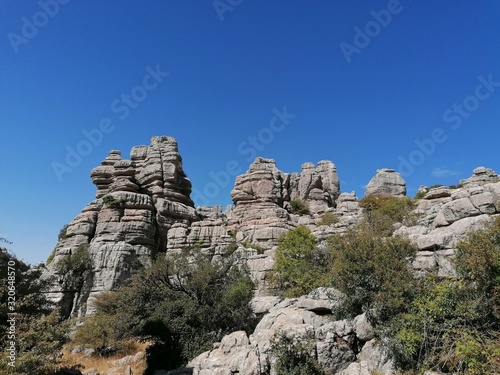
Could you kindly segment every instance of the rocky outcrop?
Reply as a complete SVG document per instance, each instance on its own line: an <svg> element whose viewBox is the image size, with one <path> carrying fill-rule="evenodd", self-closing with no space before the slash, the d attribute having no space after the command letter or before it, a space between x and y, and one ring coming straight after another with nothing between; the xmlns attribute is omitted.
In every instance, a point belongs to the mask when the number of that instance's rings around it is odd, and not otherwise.
<svg viewBox="0 0 500 375"><path fill-rule="evenodd" d="M394 365L386 349L374 339L373 330L365 315L361 315L350 321L345 320L333 321L330 314L335 305L337 291L329 290L330 296L326 299L327 289L320 290L298 299L281 300L275 296L262 294L254 298L252 306L255 312L263 317L253 333L248 336L243 332L237 332L227 336L211 350L194 359L190 364L196 375L236 373L247 374L273 374L273 359L270 351L271 339L280 331L293 335L299 340L312 339L314 343L314 355L324 368L340 375L368 375L373 373L394 374ZM394 233L407 236L416 244L419 250L412 266L417 273L434 273L440 276L455 276L454 261L456 246L471 230L480 229L496 215L500 213L500 182L490 183L470 184L458 189L439 187L427 189L424 197L418 201L415 213L417 224L409 227L401 226ZM291 222L308 226L320 242L336 233L341 233L359 221L362 210L354 193L343 193L337 199L334 207L327 211L339 218L333 224L324 226L311 216L297 217L291 214ZM270 270L274 261L272 249L263 254L251 257L253 270ZM381 194L402 195L402 184L392 184L401 187L397 189L377 190Z"/></svg>
<svg viewBox="0 0 500 375"><path fill-rule="evenodd" d="M331 161L322 160L318 164L316 168L313 163L308 162L303 164L300 173L294 173L290 174L289 191L290 200L294 200L298 199L307 203L310 211L316 213L325 212L329 207L333 207L336 200L340 193L340 187L336 167Z"/></svg>
<svg viewBox="0 0 500 375"><path fill-rule="evenodd" d="M394 170L390 169L380 169L376 171L376 175L370 180L366 188L365 196L378 195L403 196L407 195L406 194L406 184L404 180L399 173Z"/></svg>
<svg viewBox="0 0 500 375"><path fill-rule="evenodd" d="M267 243L272 245L281 234L295 226L290 214L291 212L290 201L299 200L306 204L311 214L320 214L334 207L340 192L339 182L336 167L331 161L320 161L316 167L311 163L303 163L301 173L287 174L277 169L274 159L256 158L246 173L237 177L231 195L235 207L231 214L229 225L230 229L239 232L237 239L247 239L252 242Z"/></svg>
<svg viewBox="0 0 500 375"><path fill-rule="evenodd" d="M465 187L474 186L479 186L490 183L498 182L500 180L496 172L491 169L483 167L479 167L473 170L473 174L469 179L460 180L460 185Z"/></svg>
<svg viewBox="0 0 500 375"><path fill-rule="evenodd" d="M407 236L420 248L412 267L419 272L435 272L441 276L455 276L452 260L456 252L456 245L469 231L481 229L494 216L500 213L500 182L489 182L479 183L475 176L483 176L482 168L477 168L481 173L475 173L471 179L472 183L465 183L463 187L454 189L441 186L428 189L423 198L419 200L415 212L419 217L417 225L410 227L401 227L395 233ZM490 170L488 176L497 175Z"/></svg>
<svg viewBox="0 0 500 375"><path fill-rule="evenodd" d="M175 139L168 137L153 137L149 146L137 146L132 149L130 159L123 159L119 151L112 150L99 166L91 171L91 178L97 189L96 196L68 226L58 242L53 263L46 268L44 276L55 280L49 296L61 305L68 315L84 315L94 312L93 303L95 296L103 291L112 290L122 284L136 268L149 266L156 257L187 248L198 248L212 256L214 261L229 248L237 251L258 286L252 304L253 311L262 319L253 333L235 332L225 337L214 348L190 362L195 374L273 374L273 359L269 350L272 338L280 332L313 342L315 357L325 368L342 375L363 375L375 372L391 374L393 365L382 348L373 339L373 330L365 315L360 315L352 321L343 320L333 321L332 312L339 298L338 291L323 288L297 299L281 299L269 288L267 280L274 266L277 238L288 230L301 225L307 226L323 247L328 237L348 231L364 217L355 193L341 193L336 167L332 162L303 163L300 173L283 173L272 159L256 158L246 173L237 177L231 195L235 207L205 206L195 208L190 196L191 184L184 171ZM462 181L459 188L445 187L421 188L415 213L416 221L410 226L398 225L395 233L406 236L416 244L419 250L412 266L417 273L432 272L441 276L453 276L455 272L453 261L458 243L470 230L482 228L493 216L500 214L500 182L495 171L481 167L475 169L472 177ZM57 266L72 256L82 246L88 249L92 262L92 269L81 286L74 287L59 283L63 278ZM406 185L399 173L389 169L380 169L366 187L366 196L379 195L406 196ZM307 205L309 213L295 213L292 204L301 201Z"/></svg>
<svg viewBox="0 0 500 375"><path fill-rule="evenodd" d="M282 206L288 198L287 186L289 179L284 173L278 170L273 159L256 158L249 168L246 174L237 177L231 195L235 207L229 222L229 229L238 232L238 240L243 239L263 243L272 241L291 228L289 223L290 219L289 212Z"/></svg>
<svg viewBox="0 0 500 375"><path fill-rule="evenodd" d="M157 253L167 252L167 232L176 224L188 226L199 218L190 197L191 185L182 168L182 160L178 152L176 140L170 137L152 137L150 146L139 146L132 148L130 160L124 160L119 151L111 151L98 168L92 169L91 178L97 188L96 200L92 202L69 224L65 233L56 246L54 259L45 275L60 279L62 275L58 275L57 265L64 259L70 257L81 245L87 245L92 259L93 269L81 290L70 289L66 290L55 283L50 294L52 299L62 304L67 313L82 314L93 311L92 302L94 296L102 291L114 289L129 277L134 268L150 265Z"/></svg>
<svg viewBox="0 0 500 375"><path fill-rule="evenodd" d="M241 331L225 336L221 342L214 345L214 349L200 355L189 363L188 367L193 368L193 375L231 374L235 373L250 375L256 375L273 373L273 358L270 351L272 339L281 333L292 336L299 340L310 340L314 348L315 357L324 368L336 372L348 368L357 358L371 370L383 372L391 370L392 364L388 359L380 355L381 350L373 341L373 329L364 315L358 316L352 321L342 320L334 322L331 318L332 310L336 305L341 297L340 293L334 289L319 288L308 295L295 299L286 299L279 301L272 297L268 297L269 301L267 305L269 309L250 336ZM260 306L264 305L261 298Z"/></svg>
<svg viewBox="0 0 500 375"><path fill-rule="evenodd" d="M124 159L120 151L112 150L97 168L91 170L91 178L97 189L96 200L88 204L68 226L65 234L57 244L53 263L47 269L44 276L54 278L54 284L49 294L52 299L60 304L68 314L79 315L93 312L93 298L101 292L114 289L126 280L135 268L149 266L158 254L196 247L217 256L236 243L245 243L251 272L257 281L262 281L274 264L273 253L259 254L247 244L259 244L270 250L281 234L300 224L298 216L290 213L290 200L303 200L309 207L312 216L334 208L339 194L339 183L335 165L329 161L320 161L317 166L305 162L300 173L287 174L278 170L273 159L258 158L251 164L246 174L237 177L232 194L235 209L229 208L224 211L219 206L194 208L194 202L190 199L191 183L182 168L182 160L174 137L152 137L150 146L136 146L132 148L129 159ZM82 288L66 288L58 284L63 275L58 274L57 264L70 258L80 246L87 246L92 259L93 269ZM266 295L265 290L258 290L257 295Z"/></svg>

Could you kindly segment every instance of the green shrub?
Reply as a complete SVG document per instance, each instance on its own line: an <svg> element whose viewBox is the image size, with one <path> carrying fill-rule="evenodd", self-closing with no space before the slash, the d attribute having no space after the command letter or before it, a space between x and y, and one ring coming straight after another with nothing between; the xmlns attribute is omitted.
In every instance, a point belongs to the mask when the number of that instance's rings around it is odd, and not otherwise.
<svg viewBox="0 0 500 375"><path fill-rule="evenodd" d="M415 204L411 198L407 197L397 197L391 196L380 195L364 197L360 202L360 206L365 208L365 221L372 227L374 231L383 235L390 235L394 230L394 223L402 223L408 226L415 225L417 217L414 213L410 212L414 209Z"/></svg>
<svg viewBox="0 0 500 375"><path fill-rule="evenodd" d="M297 297L310 292L315 288L328 285L328 273L331 267L332 258L330 252L325 249L318 249L315 238L307 227L300 226L285 233L278 238L278 247L276 251L276 260L274 268L274 275L271 283L287 297Z"/></svg>
<svg viewBox="0 0 500 375"><path fill-rule="evenodd" d="M58 241L60 241L67 238L67 230L69 225L67 224L65 224L61 229L58 235Z"/></svg>
<svg viewBox="0 0 500 375"><path fill-rule="evenodd" d="M329 247L333 257L332 280L332 285L344 293L346 297L336 313L339 318L353 317L371 309L380 321L403 310L413 296L415 282L414 277L409 265L415 255L417 248L407 239L399 236L384 238L368 227L361 227L356 230L352 230L343 235L332 236L329 240Z"/></svg>
<svg viewBox="0 0 500 375"><path fill-rule="evenodd" d="M105 204L110 207L116 208L117 207L121 207L125 201L124 199L120 198L115 198L115 197L111 195L107 195L102 198L102 199Z"/></svg>
<svg viewBox="0 0 500 375"><path fill-rule="evenodd" d="M125 346L129 337L127 320L116 318L120 316L120 309L126 308L120 298L120 294L112 292L105 292L98 295L95 301L96 313L86 319L84 324L77 329L73 342L78 345L82 345L96 350L96 354L104 356L112 353L111 348L116 351L121 351Z"/></svg>
<svg viewBox="0 0 500 375"><path fill-rule="evenodd" d="M51 253L48 257L46 261L46 265L47 265L51 264L55 256L56 252L56 248L54 248Z"/></svg>
<svg viewBox="0 0 500 375"><path fill-rule="evenodd" d="M212 347L213 342L220 341L224 335L238 330L253 331L256 321L249 304L253 294L254 285L245 267L235 265L238 260L234 252L227 250L218 262L213 262L211 256L205 253L201 249L191 248L158 260L151 268L142 270L133 275L127 284L118 290L98 297L96 304L97 313L80 328L76 336L80 342L86 342L95 348L113 346L118 348L131 337L153 341L151 357L159 358L162 368L174 368Z"/></svg>
<svg viewBox="0 0 500 375"><path fill-rule="evenodd" d="M290 203L291 211L293 214L304 215L309 213L309 209L307 203L302 200L298 199L294 200L291 200Z"/></svg>
<svg viewBox="0 0 500 375"><path fill-rule="evenodd" d="M241 245L246 248L251 248L257 251L258 254L262 254L265 252L266 248L257 243L251 243L250 241L246 240L245 240L241 242Z"/></svg>
<svg viewBox="0 0 500 375"><path fill-rule="evenodd" d="M484 297L478 294L473 285L459 279L440 279L433 277L424 279L418 295L410 305L407 312L392 319L389 325L389 345L398 365L404 369L418 371L431 368L447 373L459 373L475 375L499 373L500 367L500 348L498 344L500 337L497 325L487 319L488 307Z"/></svg>
<svg viewBox="0 0 500 375"><path fill-rule="evenodd" d="M309 333L306 338L288 335L280 330L271 340L270 351L271 356L275 358L274 369L276 375L325 375L324 371L317 360L314 355L316 349L313 334Z"/></svg>
<svg viewBox="0 0 500 375"><path fill-rule="evenodd" d="M414 201L415 200L423 199L425 196L427 192L425 190L421 190L419 191L418 191L414 197Z"/></svg>
<svg viewBox="0 0 500 375"><path fill-rule="evenodd" d="M16 368L9 372L10 367L5 365L4 358L0 358L0 367L7 370L6 374L27 375L35 374L46 375L55 375L60 373L61 362L57 359L64 343L68 339L69 326L69 322L62 320L59 310L54 310L52 313L38 317L26 317L17 316L17 329L19 333L16 342L18 350L16 357Z"/></svg>
<svg viewBox="0 0 500 375"><path fill-rule="evenodd" d="M69 225L67 224L60 229L58 236L58 242L67 238L68 238L67 231ZM54 248L50 255L48 257L45 263L47 265L51 264L56 254L56 248Z"/></svg>
<svg viewBox="0 0 500 375"><path fill-rule="evenodd" d="M262 246L261 245L256 243L253 243L249 246L258 252L256 253L259 254L264 254L266 248Z"/></svg>
<svg viewBox="0 0 500 375"><path fill-rule="evenodd" d="M339 222L339 217L330 212L325 212L322 216L318 224L321 225L325 225L329 226L335 224Z"/></svg>
<svg viewBox="0 0 500 375"><path fill-rule="evenodd" d="M455 260L455 264L459 275L474 284L480 294L486 297L495 317L500 320L500 217L497 217L491 222L487 224L483 230L475 231L471 232L468 236L457 245L457 252Z"/></svg>
<svg viewBox="0 0 500 375"><path fill-rule="evenodd" d="M80 290L88 276L92 270L93 265L91 256L89 250L90 244L80 244L72 254L61 259L56 265L56 270L63 278L63 284L65 289Z"/></svg>

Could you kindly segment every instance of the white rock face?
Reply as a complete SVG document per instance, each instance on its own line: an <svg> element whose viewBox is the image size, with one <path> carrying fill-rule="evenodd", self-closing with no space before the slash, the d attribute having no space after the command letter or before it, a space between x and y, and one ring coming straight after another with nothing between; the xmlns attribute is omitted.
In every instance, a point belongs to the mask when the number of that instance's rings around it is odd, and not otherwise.
<svg viewBox="0 0 500 375"><path fill-rule="evenodd" d="M468 232L481 229L495 216L500 213L500 182L488 182L495 179L496 174L488 169L486 174L483 169L478 168L473 176L467 180L462 180L463 187L455 189L440 187L429 189L423 199L419 199L416 211L420 216L418 225L411 227L400 227L395 233L407 236L415 243L420 250L413 264L414 269L419 273L428 272L435 272L440 276L455 276L453 261L456 250L456 246L460 240L464 239Z"/></svg>

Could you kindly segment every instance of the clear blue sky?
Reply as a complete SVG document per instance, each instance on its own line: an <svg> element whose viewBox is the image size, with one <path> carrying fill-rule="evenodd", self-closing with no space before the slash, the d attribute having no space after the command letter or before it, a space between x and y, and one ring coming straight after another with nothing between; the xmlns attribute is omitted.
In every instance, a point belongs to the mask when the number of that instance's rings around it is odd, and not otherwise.
<svg viewBox="0 0 500 375"><path fill-rule="evenodd" d="M414 195L419 185L452 184L471 175L473 167L484 166L500 171L498 152L500 117L500 1L450 1L412 0L391 1L219 0L82 1L76 0L1 0L0 5L0 112L1 136L0 234L14 243L9 247L21 258L29 262L44 261L55 245L59 228L71 221L96 194L88 173L113 149L119 149L126 158L133 145L148 144L152 135L169 135L177 138L186 173L199 193L195 202L227 205L236 172L245 172L254 154L275 159L279 168L286 172L300 171L302 162L330 159L337 165L342 190L363 196L365 186L378 168L404 169L409 195ZM103 121L107 128L90 148L82 131L97 129ZM68 148L80 149L79 160L66 164ZM274 119L286 107L287 117ZM232 177L227 185L222 175ZM218 186L212 176L220 176Z"/></svg>

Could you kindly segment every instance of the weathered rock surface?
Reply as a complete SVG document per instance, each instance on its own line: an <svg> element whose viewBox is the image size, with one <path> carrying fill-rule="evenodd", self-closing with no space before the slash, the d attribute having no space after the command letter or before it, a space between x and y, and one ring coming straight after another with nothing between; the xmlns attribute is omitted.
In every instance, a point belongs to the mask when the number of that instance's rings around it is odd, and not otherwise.
<svg viewBox="0 0 500 375"><path fill-rule="evenodd" d="M316 168L313 163L303 163L300 173L291 173L290 178L289 192L290 200L300 199L308 204L309 210L316 213L320 213L326 211L329 207L333 207L336 200L340 193L340 187L336 167L331 161L324 160L319 162Z"/></svg>
<svg viewBox="0 0 500 375"><path fill-rule="evenodd" d="M137 146L131 150L131 160L124 160L119 151L111 151L99 167L93 169L91 173L92 180L97 187L96 200L90 203L68 226L64 236L57 244L53 261L46 272L46 276L57 275L57 264L63 259L69 257L82 245L88 245L93 265L92 273L80 290L73 289L63 290L55 284L50 295L52 299L62 304L68 314L83 314L93 311L92 300L96 294L116 287L129 277L135 267L150 265L157 253L167 252L167 234L172 226L177 223L187 225L199 219L190 198L191 184L182 169L182 160L179 154L176 141L170 137L152 137L150 146ZM88 311L81 310L85 305Z"/></svg>
<svg viewBox="0 0 500 375"><path fill-rule="evenodd" d="M311 163L303 163L301 173L287 174L277 169L275 161L271 159L256 158L246 173L237 177L234 188L231 194L235 207L229 220L229 228L238 232L238 240L245 239L252 242L265 243L272 245L280 235L300 223L294 221L289 212L291 200L300 200L306 203L310 212L316 215L334 207L340 192L339 181L335 165L330 161L320 161L316 167Z"/></svg>
<svg viewBox="0 0 500 375"><path fill-rule="evenodd" d="M413 264L414 269L420 272L436 272L440 276L455 276L452 260L455 254L457 243L466 236L469 231L481 229L495 215L500 213L500 182L489 182L485 180L482 168L477 168L478 173L471 177L471 183L465 183L463 187L454 189L441 186L429 189L422 199L418 200L416 212L420 217L417 225L410 227L401 227L394 233L408 236L417 246L420 250ZM487 176L497 176L493 171L488 170ZM480 181L475 177L481 177Z"/></svg>
<svg viewBox="0 0 500 375"><path fill-rule="evenodd" d="M475 186L480 186L485 184L490 183L498 182L500 179L496 172L491 169L483 167L479 167L473 170L473 174L469 179L460 180L460 185L463 185L464 187Z"/></svg>
<svg viewBox="0 0 500 375"><path fill-rule="evenodd" d="M391 169L380 169L376 171L376 175L371 179L366 187L365 196L377 195L406 196L406 184L404 180L399 173Z"/></svg>
<svg viewBox="0 0 500 375"><path fill-rule="evenodd" d="M246 174L237 177L231 194L235 207L229 222L229 229L239 232L237 239L246 239L252 242L269 243L291 228L289 212L283 206L284 201L289 197L286 187L288 180L287 176L277 169L274 159L255 158Z"/></svg>
<svg viewBox="0 0 500 375"><path fill-rule="evenodd" d="M188 364L193 370L194 375L225 374L229 375L234 373L252 375L258 375L268 373L273 374L273 359L270 353L271 339L280 332L297 337L300 340L313 340L315 347L316 359L326 368L336 372L347 368L360 355L372 370L382 370L390 368L391 364L377 352L376 346L370 341L362 340L361 337L371 340L371 327L365 317L361 316L355 319L354 324L346 320L336 321L331 320L331 312L342 295L334 289L320 288L307 295L296 299L286 299L273 305L257 326L254 332L248 337L245 332L235 332L225 337L213 350L203 353Z"/></svg>

